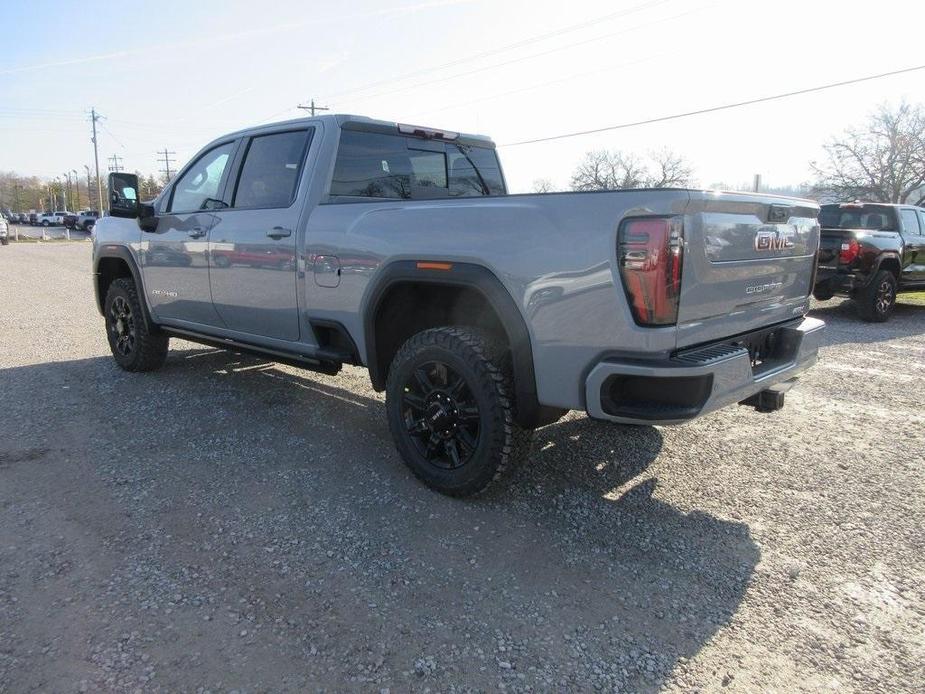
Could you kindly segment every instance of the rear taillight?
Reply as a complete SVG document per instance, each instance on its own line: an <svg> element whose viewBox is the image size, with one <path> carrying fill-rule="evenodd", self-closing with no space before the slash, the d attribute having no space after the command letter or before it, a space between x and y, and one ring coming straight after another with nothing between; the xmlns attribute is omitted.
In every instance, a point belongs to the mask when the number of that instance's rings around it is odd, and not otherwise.
<svg viewBox="0 0 925 694"><path fill-rule="evenodd" d="M645 326L670 325L677 323L683 253L683 230L681 217L625 219L618 232L618 261L625 291L636 323Z"/></svg>
<svg viewBox="0 0 925 694"><path fill-rule="evenodd" d="M855 239L853 238L848 241L842 243L840 248L839 257L839 262L842 264L850 264L858 257L860 249L860 243Z"/></svg>

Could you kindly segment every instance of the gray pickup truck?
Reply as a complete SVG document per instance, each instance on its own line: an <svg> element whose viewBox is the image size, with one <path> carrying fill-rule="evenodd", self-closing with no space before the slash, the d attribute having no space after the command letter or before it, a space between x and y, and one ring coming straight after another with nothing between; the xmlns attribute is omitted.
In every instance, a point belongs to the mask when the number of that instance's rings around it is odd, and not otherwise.
<svg viewBox="0 0 925 694"><path fill-rule="evenodd" d="M128 371L150 371L163 366L172 336L330 374L349 364L367 367L374 389L385 392L388 422L398 450L413 472L433 488L456 497L478 493L529 451L531 432L576 408L597 419L630 424L676 424L736 402L767 412L778 409L795 376L815 362L823 323L806 316L819 240L818 206L806 200L751 194L672 189L530 195L508 195L495 147L488 138L342 115L329 115L252 128L219 138L200 151L152 203L139 202L137 177L117 172L109 180L111 216L100 219L95 228L93 263L95 293L115 361Z"/></svg>

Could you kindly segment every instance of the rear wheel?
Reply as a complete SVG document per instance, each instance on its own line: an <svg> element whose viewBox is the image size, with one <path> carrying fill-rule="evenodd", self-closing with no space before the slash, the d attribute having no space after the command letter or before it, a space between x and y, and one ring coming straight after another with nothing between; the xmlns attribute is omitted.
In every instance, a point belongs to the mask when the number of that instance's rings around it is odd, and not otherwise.
<svg viewBox="0 0 925 694"><path fill-rule="evenodd" d="M120 367L128 371L139 372L156 370L162 366L166 358L169 345L169 337L147 324L134 282L128 278L120 278L113 281L108 289L104 305L104 311L108 341L114 358Z"/></svg>
<svg viewBox="0 0 925 694"><path fill-rule="evenodd" d="M813 297L819 301L828 301L834 297L834 292L828 284L824 284L822 285L816 285L813 291Z"/></svg>
<svg viewBox="0 0 925 694"><path fill-rule="evenodd" d="M892 313L895 306L897 283L895 275L888 270L880 270L868 284L855 292L854 297L857 307L858 313L863 320L871 322L884 322L888 320Z"/></svg>
<svg viewBox="0 0 925 694"><path fill-rule="evenodd" d="M469 496L483 491L529 451L532 433L518 427L513 418L513 382L502 348L481 332L472 329L447 327L427 330L412 336L397 353L390 367L386 390L386 405L390 429L398 449L407 465L418 478L436 490L451 496Z"/></svg>

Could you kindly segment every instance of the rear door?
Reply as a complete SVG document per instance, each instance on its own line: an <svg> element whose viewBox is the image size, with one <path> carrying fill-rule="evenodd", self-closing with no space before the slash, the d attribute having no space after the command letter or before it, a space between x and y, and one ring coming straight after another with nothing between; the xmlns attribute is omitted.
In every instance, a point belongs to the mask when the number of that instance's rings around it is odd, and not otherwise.
<svg viewBox="0 0 925 694"><path fill-rule="evenodd" d="M195 160L172 185L164 210L160 212L156 232L142 234L141 260L149 304L158 318L210 326L221 326L221 321L211 303L207 255L208 233L215 220L214 210L224 204L221 199L237 143L233 140L209 149Z"/></svg>
<svg viewBox="0 0 925 694"><path fill-rule="evenodd" d="M916 282L925 281L925 229L922 225L925 220L925 214L915 208L910 207L899 209L902 228L901 232L903 240L903 257L902 280Z"/></svg>
<svg viewBox="0 0 925 694"><path fill-rule="evenodd" d="M215 214L216 220L210 236L210 278L213 303L225 326L231 330L293 342L300 337L297 294L297 230L301 209L297 201L297 188L314 129L303 127L249 137L244 144L230 198L230 207Z"/></svg>
<svg viewBox="0 0 925 694"><path fill-rule="evenodd" d="M685 242L678 320L678 346L685 346L746 332L803 315L807 304L819 240L818 207L810 202L736 193L694 193L685 216L684 232Z"/></svg>

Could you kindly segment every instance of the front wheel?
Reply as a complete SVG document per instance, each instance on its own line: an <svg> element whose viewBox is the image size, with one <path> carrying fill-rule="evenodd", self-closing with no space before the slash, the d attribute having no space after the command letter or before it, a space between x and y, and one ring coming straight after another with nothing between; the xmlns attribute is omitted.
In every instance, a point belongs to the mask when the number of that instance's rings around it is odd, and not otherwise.
<svg viewBox="0 0 925 694"><path fill-rule="evenodd" d="M863 320L870 322L886 322L892 314L895 306L897 285L896 276L888 270L880 270L869 283L868 285L858 290L854 296L857 307L858 313Z"/></svg>
<svg viewBox="0 0 925 694"><path fill-rule="evenodd" d="M386 388L386 406L390 429L398 450L413 473L429 486L444 494L461 497L481 493L507 469L528 453L532 432L521 429L514 421L513 380L501 347L481 332L466 328L445 327L427 330L412 336L401 348L391 363Z"/></svg>
<svg viewBox="0 0 925 694"><path fill-rule="evenodd" d="M134 282L129 278L114 279L107 292L104 307L108 341L114 358L120 367L128 371L139 372L156 370L161 367L166 359L169 346L169 337L147 323Z"/></svg>
<svg viewBox="0 0 925 694"><path fill-rule="evenodd" d="M46 228L50 225L48 221L46 220L44 221L42 221L41 226Z"/></svg>

